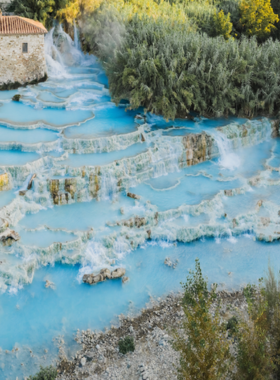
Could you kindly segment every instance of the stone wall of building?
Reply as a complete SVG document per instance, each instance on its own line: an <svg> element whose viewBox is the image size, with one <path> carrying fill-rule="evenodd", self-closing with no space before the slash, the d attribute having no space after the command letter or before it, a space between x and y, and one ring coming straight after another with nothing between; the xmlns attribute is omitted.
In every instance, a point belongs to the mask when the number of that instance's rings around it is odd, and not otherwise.
<svg viewBox="0 0 280 380"><path fill-rule="evenodd" d="M44 34L32 34L30 35L0 35L0 87L6 84L19 82L21 84L29 83L35 80L39 80L44 77L47 72L44 48ZM28 52L23 53L23 43L28 43Z"/></svg>

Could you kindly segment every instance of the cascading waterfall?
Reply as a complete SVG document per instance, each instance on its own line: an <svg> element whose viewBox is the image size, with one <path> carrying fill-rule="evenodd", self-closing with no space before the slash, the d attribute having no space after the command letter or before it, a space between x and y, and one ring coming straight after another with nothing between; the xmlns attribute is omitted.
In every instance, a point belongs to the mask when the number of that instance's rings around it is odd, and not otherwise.
<svg viewBox="0 0 280 380"><path fill-rule="evenodd" d="M79 31L76 25L75 19L74 21L74 45L77 50L79 51L83 50L81 48L81 44L79 35Z"/></svg>
<svg viewBox="0 0 280 380"><path fill-rule="evenodd" d="M51 340L61 334L74 350L72 336L76 329L101 329L110 324L114 315L127 312L130 301L138 311L145 305L151 295L158 297L179 289L196 257L200 258L202 266L211 281L235 288L261 277L269 256L274 266L279 265L280 181L279 169L280 149L279 139L270 139L271 123L268 119L252 120L177 120L167 123L159 116L148 115L136 124L135 117L142 110L130 111L111 102L104 73L94 57L82 54L77 28L74 24L74 42L58 25L44 38L49 79L39 85L19 89L22 102L11 102L14 92L5 92L1 101L0 167L0 233L18 234L21 239L0 247L0 270L1 308L5 311L1 316L0 378L24 378L36 372L39 364L49 365L57 356L58 350ZM82 276L106 268L114 269L125 266L130 282L124 285L118 280L90 287L82 283ZM163 264L167 256L179 262L175 270ZM54 284L53 288L44 288L46 279Z"/></svg>
<svg viewBox="0 0 280 380"><path fill-rule="evenodd" d="M48 74L52 77L64 77L66 73L63 61L63 59L61 54L55 45L53 41L53 36L55 28L53 27L50 31L45 37L45 53L46 61L48 69Z"/></svg>
<svg viewBox="0 0 280 380"><path fill-rule="evenodd" d="M241 165L241 161L238 155L238 153L234 152L233 149L232 141L228 139L226 135L218 132L219 133L215 133L214 137L218 147L220 155L219 161L218 162L221 167L232 171L237 168Z"/></svg>

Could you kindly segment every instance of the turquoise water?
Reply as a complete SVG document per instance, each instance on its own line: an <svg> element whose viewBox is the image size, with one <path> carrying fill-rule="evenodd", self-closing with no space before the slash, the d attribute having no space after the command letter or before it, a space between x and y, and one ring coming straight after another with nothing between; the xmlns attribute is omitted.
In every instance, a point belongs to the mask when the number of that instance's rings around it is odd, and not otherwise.
<svg viewBox="0 0 280 380"><path fill-rule="evenodd" d="M146 151L153 146L152 144L144 143L139 143L133 145L129 147L124 150L109 152L110 153L80 154L69 154L68 159L64 160L65 164L74 167L84 166L86 165L90 166L99 165L104 165L114 162L112 161L120 160L126 157L131 157Z"/></svg>
<svg viewBox="0 0 280 380"><path fill-rule="evenodd" d="M72 335L77 325L81 329L101 329L112 322L116 324L116 315L120 313L133 313L141 308L149 299L150 295L161 297L172 290L176 291L181 289L180 282L185 280L188 270L194 268L194 259L200 258L203 273L208 276L210 282L226 283L229 288L252 281L265 274L265 266L269 262L274 262L279 270L279 245L275 243L271 244L257 243L252 240L250 236L242 237L234 244L225 239L218 245L213 239L202 241L197 241L188 245L180 244L163 248L158 245L152 245L140 248L132 254L127 256L120 264L125 264L130 281L127 285L122 285L121 280L109 281L90 287L77 281L78 266L69 266L58 264L53 267L45 267L37 271L33 283L13 296L7 294L1 295L1 346L11 351L15 346L19 347L18 358L28 358L27 364L21 370L23 374L28 375L32 366L36 366L40 362L36 353L50 347L50 339L66 332ZM14 353L3 355L0 362L4 366L6 377L19 369ZM167 256L173 261L180 260L175 270L162 264ZM43 364L49 363L52 354L57 354L57 348L53 345ZM55 284L55 289L45 289L43 282L47 279ZM27 354L24 347L33 348L34 358ZM11 309L11 313L4 312Z"/></svg>
<svg viewBox="0 0 280 380"><path fill-rule="evenodd" d="M47 82L14 91L0 92L0 142L8 144L9 149L0 151L0 167L8 166L11 190L0 192L0 218L5 219L20 236L20 240L9 247L0 246L0 378L11 380L23 378L36 372L40 364L46 365L56 361L59 342L63 335L66 354L72 355L78 347L73 338L77 329L103 329L117 322L119 313L135 314L153 297L163 297L172 291L178 291L198 256L204 274L208 276L210 282L217 282L221 288L236 289L263 276L270 261L278 271L280 264L279 256L280 214L280 177L279 170L280 140L270 138L269 122L263 122L260 135L249 135L248 139L236 138L233 144L229 137L231 132L223 128L224 137L216 131L215 127L228 126L235 130L247 120L234 118L181 120L166 122L161 116L147 115L145 126L135 116L144 110L128 111L123 103L118 107L111 102L106 75L94 57L84 56L70 44L68 52L73 59L69 68L54 61L47 51L54 44L48 34L46 43L49 78ZM190 167L181 168L181 163L186 153L183 149L182 136L203 131L211 135L217 152L216 158ZM91 286L82 283L82 274L96 272L105 267L114 268L124 266L130 281L124 285L120 280L110 281ZM66 138L86 150L96 146L109 153L93 153L64 155L60 129ZM36 144L51 143L49 154L38 146L37 152L24 152L17 150L18 144ZM165 257L179 261L175 269L164 266ZM32 174L36 174L32 187L21 197L17 190L26 190ZM139 127L145 136L145 143L133 137ZM11 98L18 92L22 95L21 102L12 102ZM128 191L140 197L135 199L128 196ZM51 287L45 288L46 280L53 282Z"/></svg>
<svg viewBox="0 0 280 380"><path fill-rule="evenodd" d="M58 134L48 130L39 129L35 130L21 130L11 129L4 127L0 127L0 141L3 142L13 142L34 143L54 141L58 138Z"/></svg>
<svg viewBox="0 0 280 380"><path fill-rule="evenodd" d="M32 106L26 105L20 102L16 104L16 102L11 102L7 103L3 103L0 108L0 124L6 124L16 126L23 126L35 124L43 124L52 126L57 127L61 127L65 126L69 124L73 125L84 122L88 119L94 117L93 112L89 111L73 111L65 112L64 110L56 109L36 109Z"/></svg>
<svg viewBox="0 0 280 380"><path fill-rule="evenodd" d="M105 227L106 222L115 221L122 219L126 217L130 217L133 213L134 207L140 216L143 212L144 208L139 205L139 207L135 206L132 199L122 195L118 196L118 202L106 200L98 202L94 200L89 202L75 203L69 205L57 206L43 210L37 213L27 214L19 223L19 224L31 229L38 227L43 224L53 228L64 228L68 230L86 230L92 227L97 228L102 226ZM122 215L120 211L121 206L124 210L126 215Z"/></svg>
<svg viewBox="0 0 280 380"><path fill-rule="evenodd" d="M89 138L99 136L104 136L116 134L120 134L132 132L136 130L136 125L134 122L135 111L127 111L123 108L116 108L112 103L108 107L100 108L95 109L95 118L92 120L90 120L78 127L72 127L68 128L65 132L65 136L69 138ZM110 113L110 117L108 119L108 112Z"/></svg>
<svg viewBox="0 0 280 380"><path fill-rule="evenodd" d="M16 151L9 150L7 151L0 151L0 166L7 165L7 166L14 165L23 165L29 162L31 162L36 160L40 158L40 155L36 153L31 153Z"/></svg>

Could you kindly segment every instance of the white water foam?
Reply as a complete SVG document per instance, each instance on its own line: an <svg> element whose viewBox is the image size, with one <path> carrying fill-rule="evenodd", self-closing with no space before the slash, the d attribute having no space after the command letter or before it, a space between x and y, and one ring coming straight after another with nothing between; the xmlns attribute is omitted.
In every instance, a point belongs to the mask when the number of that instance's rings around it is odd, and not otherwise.
<svg viewBox="0 0 280 380"><path fill-rule="evenodd" d="M232 171L240 167L241 163L241 160L237 153L233 152L231 144L231 141L222 133L217 132L214 136L220 153L219 164L223 169L226 169Z"/></svg>

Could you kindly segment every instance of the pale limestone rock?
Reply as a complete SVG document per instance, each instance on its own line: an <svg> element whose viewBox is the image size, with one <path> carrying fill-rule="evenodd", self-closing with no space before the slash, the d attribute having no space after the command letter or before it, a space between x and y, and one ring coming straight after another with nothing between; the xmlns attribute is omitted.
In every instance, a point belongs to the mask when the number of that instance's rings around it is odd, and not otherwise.
<svg viewBox="0 0 280 380"><path fill-rule="evenodd" d="M119 268L115 269L115 270L111 272L112 279L119 278L120 278L125 275L126 271L124 268Z"/></svg>

